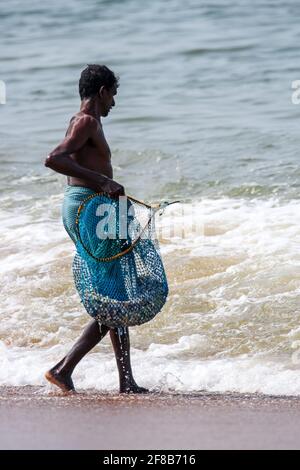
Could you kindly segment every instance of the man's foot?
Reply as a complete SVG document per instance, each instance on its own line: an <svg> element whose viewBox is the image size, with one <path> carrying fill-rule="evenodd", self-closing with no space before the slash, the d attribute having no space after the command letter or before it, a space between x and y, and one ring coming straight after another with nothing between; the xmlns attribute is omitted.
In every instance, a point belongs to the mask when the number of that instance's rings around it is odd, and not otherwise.
<svg viewBox="0 0 300 470"><path fill-rule="evenodd" d="M51 369L45 373L45 378L51 383L59 387L63 392L67 393L71 392L75 392L75 388L72 380L70 376L64 376L58 372L54 369Z"/></svg>
<svg viewBox="0 0 300 470"><path fill-rule="evenodd" d="M126 384L128 385L122 384L120 388L120 393L123 394L145 394L149 393L149 390L143 387L139 387L136 383Z"/></svg>

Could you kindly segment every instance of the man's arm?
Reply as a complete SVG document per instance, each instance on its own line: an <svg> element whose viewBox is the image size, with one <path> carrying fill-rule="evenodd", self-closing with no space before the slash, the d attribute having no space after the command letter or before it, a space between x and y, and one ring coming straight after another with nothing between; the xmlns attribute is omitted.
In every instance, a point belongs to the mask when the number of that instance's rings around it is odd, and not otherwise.
<svg viewBox="0 0 300 470"><path fill-rule="evenodd" d="M57 172L65 175L84 179L90 182L92 188L99 192L104 191L108 193L112 196L116 196L124 194L124 188L113 180L92 170L83 167L73 160L70 155L76 152L82 148L89 138L93 138L97 131L98 123L92 116L82 116L73 126L69 135L67 135L60 145L53 150L47 157L45 161L45 166L48 167Z"/></svg>

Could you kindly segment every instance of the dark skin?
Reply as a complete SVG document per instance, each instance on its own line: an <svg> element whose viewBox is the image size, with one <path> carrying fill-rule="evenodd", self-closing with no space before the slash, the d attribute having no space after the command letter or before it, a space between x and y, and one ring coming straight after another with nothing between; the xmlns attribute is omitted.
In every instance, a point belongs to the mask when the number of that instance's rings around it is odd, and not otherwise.
<svg viewBox="0 0 300 470"><path fill-rule="evenodd" d="M111 163L111 153L103 132L101 121L101 117L106 117L115 104L114 96L118 93L116 87L108 89L101 87L95 96L82 100L80 110L71 120L65 137L61 144L52 151L46 159L45 166L68 177L68 184L84 186L99 192L105 191L112 197L117 197L125 194L123 186L113 180L113 171ZM71 377L75 367L84 356L101 341L104 336L109 332L115 354L119 375L120 393L146 393L148 390L138 386L133 377L130 359L130 342L128 328L117 329L98 324L97 320L92 320L87 326L80 337L73 346L66 356L45 374L46 379L57 386L65 392L75 391L73 382Z"/></svg>

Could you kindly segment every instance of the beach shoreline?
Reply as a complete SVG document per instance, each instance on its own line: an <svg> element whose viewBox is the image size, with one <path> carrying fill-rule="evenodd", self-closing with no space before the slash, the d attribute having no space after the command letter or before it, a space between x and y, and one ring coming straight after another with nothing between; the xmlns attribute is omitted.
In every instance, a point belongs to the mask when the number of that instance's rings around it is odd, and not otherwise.
<svg viewBox="0 0 300 470"><path fill-rule="evenodd" d="M59 393L46 391L44 387L0 387L0 448L9 450L14 449L96 449L100 450L173 449L294 449L300 448L300 439L298 431L300 415L300 397L278 396L270 396L255 394L224 394L203 392L186 394L171 393L127 396L110 393L104 394L92 390L79 392L75 395L64 396Z"/></svg>

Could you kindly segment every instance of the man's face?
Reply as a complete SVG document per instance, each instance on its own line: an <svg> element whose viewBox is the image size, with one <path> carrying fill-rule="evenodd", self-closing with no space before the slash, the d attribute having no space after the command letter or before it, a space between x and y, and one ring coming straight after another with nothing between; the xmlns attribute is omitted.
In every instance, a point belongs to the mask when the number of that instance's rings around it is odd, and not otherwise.
<svg viewBox="0 0 300 470"><path fill-rule="evenodd" d="M102 103L101 101L102 107L102 116L104 117L108 115L111 110L114 105L115 107L115 101L114 97L117 93L117 89L116 86L111 87L113 88L108 89L108 90L103 87L101 91Z"/></svg>

